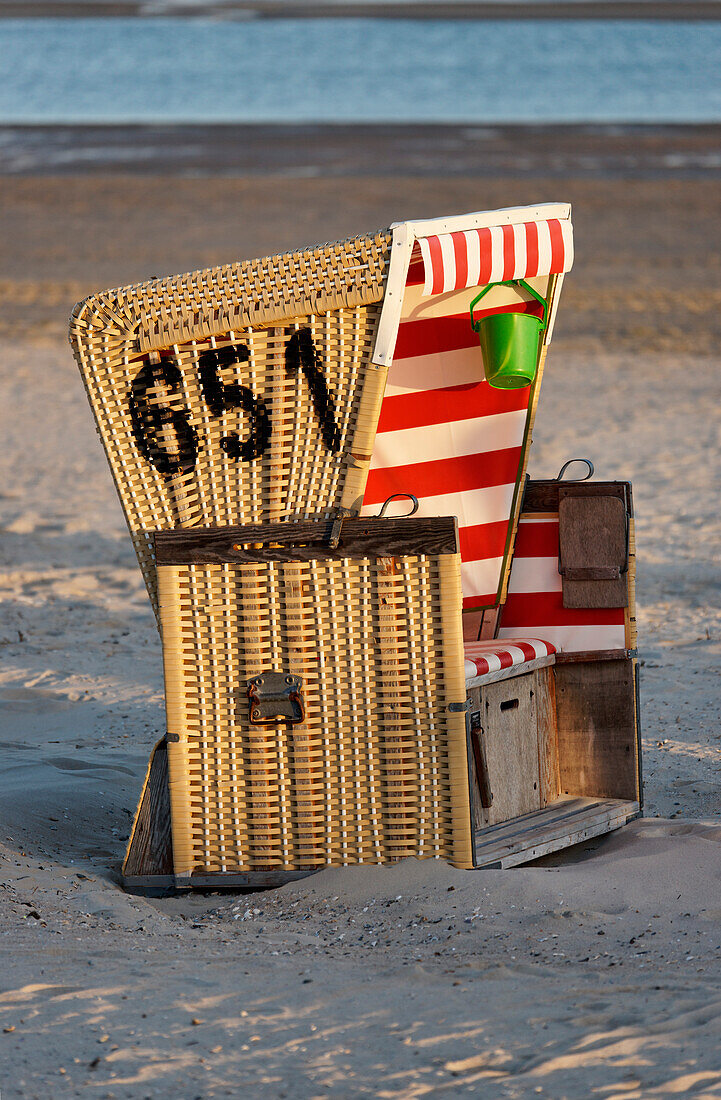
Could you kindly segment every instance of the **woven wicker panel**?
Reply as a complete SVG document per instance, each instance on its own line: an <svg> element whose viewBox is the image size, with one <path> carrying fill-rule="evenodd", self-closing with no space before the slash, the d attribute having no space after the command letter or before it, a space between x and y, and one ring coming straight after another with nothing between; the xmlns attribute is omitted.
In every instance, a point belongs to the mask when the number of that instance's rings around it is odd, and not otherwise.
<svg viewBox="0 0 721 1100"><path fill-rule="evenodd" d="M381 863L408 856L448 858L458 866L472 866L465 717L447 706L465 702L458 554L247 564L160 565L158 571L165 665L174 860L176 875L317 867L326 864ZM306 719L298 725L251 726L246 688L249 677L276 669L302 677Z"/></svg>
<svg viewBox="0 0 721 1100"><path fill-rule="evenodd" d="M153 604L158 609L151 533L155 530L323 516L340 507L356 512L360 508L385 380L385 369L370 364L387 264L387 234L251 263L239 264L126 288L89 298L75 308L69 331Z"/></svg>

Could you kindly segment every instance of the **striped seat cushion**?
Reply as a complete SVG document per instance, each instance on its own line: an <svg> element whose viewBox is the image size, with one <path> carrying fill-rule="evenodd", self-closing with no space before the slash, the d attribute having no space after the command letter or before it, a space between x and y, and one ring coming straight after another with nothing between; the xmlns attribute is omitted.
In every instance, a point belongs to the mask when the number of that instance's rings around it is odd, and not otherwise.
<svg viewBox="0 0 721 1100"><path fill-rule="evenodd" d="M557 649L549 642L534 638L509 638L511 639L468 642L464 644L465 662L465 680L510 668L517 667L522 671L521 666L529 662L554 654Z"/></svg>

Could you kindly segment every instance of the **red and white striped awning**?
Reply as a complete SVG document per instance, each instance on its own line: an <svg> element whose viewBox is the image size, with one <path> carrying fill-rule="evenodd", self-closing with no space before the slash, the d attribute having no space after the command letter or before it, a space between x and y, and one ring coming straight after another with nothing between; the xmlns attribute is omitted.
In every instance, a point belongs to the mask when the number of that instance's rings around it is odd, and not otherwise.
<svg viewBox="0 0 721 1100"><path fill-rule="evenodd" d="M549 219L488 227L419 238L425 273L423 295L427 296L514 279L565 273L571 269L573 261L573 235L571 219Z"/></svg>

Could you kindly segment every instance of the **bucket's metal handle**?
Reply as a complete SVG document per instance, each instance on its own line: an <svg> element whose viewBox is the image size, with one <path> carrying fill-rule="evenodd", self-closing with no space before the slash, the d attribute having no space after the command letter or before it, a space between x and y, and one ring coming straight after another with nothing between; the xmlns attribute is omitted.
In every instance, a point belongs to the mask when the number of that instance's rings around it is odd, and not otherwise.
<svg viewBox="0 0 721 1100"><path fill-rule="evenodd" d="M547 324L548 302L523 279L517 279L504 281L487 285L481 291L473 300L470 305L470 315L472 328L477 332L477 327L480 321L475 321L473 313L474 308L480 299L492 289L498 286L521 286L534 298L543 306L543 315L541 331L546 330Z"/></svg>
<svg viewBox="0 0 721 1100"><path fill-rule="evenodd" d="M563 464L555 480L559 482L563 479L563 475L569 466L576 462L584 463L588 468L588 473L582 478L567 479L578 482L588 480L593 476L595 471L593 463L588 458L572 458Z"/></svg>
<svg viewBox="0 0 721 1100"><path fill-rule="evenodd" d="M382 506L381 510L375 518L383 518L389 504L395 499L409 499L412 503L412 509L401 518L408 518L416 513L419 508L419 501L412 493L401 493L393 494L386 499Z"/></svg>

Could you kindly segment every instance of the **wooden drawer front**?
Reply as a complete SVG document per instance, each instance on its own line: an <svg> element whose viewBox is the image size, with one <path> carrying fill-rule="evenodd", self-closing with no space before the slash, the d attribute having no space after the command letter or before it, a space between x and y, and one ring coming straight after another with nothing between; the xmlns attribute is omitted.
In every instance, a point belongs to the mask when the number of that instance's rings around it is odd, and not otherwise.
<svg viewBox="0 0 721 1100"><path fill-rule="evenodd" d="M540 809L558 796L558 765L556 743L552 669L540 669L522 676L474 689L470 692L471 708L471 744L476 784L474 793L475 827L485 827Z"/></svg>
<svg viewBox="0 0 721 1100"><path fill-rule="evenodd" d="M537 728L537 717L532 677L519 677L513 680L490 685L484 690L484 734L486 758L493 801L487 812L487 824L494 824L541 808Z"/></svg>

